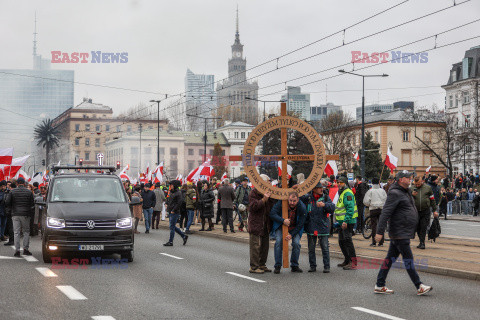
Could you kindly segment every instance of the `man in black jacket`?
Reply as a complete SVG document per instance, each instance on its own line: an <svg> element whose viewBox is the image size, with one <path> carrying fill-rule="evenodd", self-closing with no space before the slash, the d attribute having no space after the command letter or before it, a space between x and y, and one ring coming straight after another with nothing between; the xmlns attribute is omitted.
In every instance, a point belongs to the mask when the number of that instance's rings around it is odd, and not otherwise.
<svg viewBox="0 0 480 320"><path fill-rule="evenodd" d="M20 236L23 230L23 241L24 255L32 255L29 250L30 230L30 220L33 214L34 206L34 200L33 193L25 187L25 180L21 177L17 180L18 188L14 189L9 193L8 193L5 201L5 205L11 208L14 232L15 254L14 253L15 258L20 256Z"/></svg>
<svg viewBox="0 0 480 320"><path fill-rule="evenodd" d="M146 230L145 233L149 234L149 231L151 223L153 211L153 209L156 205L156 198L155 194L151 189L150 191L151 185L152 184L148 183L144 186L144 187L142 191L141 196L143 200L142 204Z"/></svg>
<svg viewBox="0 0 480 320"><path fill-rule="evenodd" d="M369 187L367 183L363 182L361 175L356 177L355 190L355 202L357 205L358 215L356 227L356 231L357 233L361 233L363 229L364 219L364 211L365 207L363 203L364 198L366 193L369 189Z"/></svg>
<svg viewBox="0 0 480 320"><path fill-rule="evenodd" d="M7 239L4 237L7 224L7 218L5 204L5 193L6 185L7 185L5 180L1 180L3 181L0 181L0 241L4 241Z"/></svg>
<svg viewBox="0 0 480 320"><path fill-rule="evenodd" d="M176 225L177 222L180 216L181 207L184 200L182 192L179 189L181 185L180 181L174 180L170 182L171 187L170 194L167 201L167 212L169 215L169 219L170 237L168 242L163 245L166 246L173 246L173 242L175 233L176 231L183 239L183 245L185 245L189 237L183 233Z"/></svg>
<svg viewBox="0 0 480 320"><path fill-rule="evenodd" d="M380 242L382 239L387 226L387 222L389 222L389 226L390 246L387 255L380 269L374 291L375 293L384 294L393 294L395 291L388 289L385 285L386 279L393 262L401 255L403 262L408 273L417 290L417 295L423 295L432 290L432 286L427 286L422 283L415 269L413 255L410 246L410 239L414 239L418 218L418 214L411 191L409 187L412 175L409 171L404 170L397 173L397 182L393 184L389 190L385 204L382 210L379 221L375 238L376 242Z"/></svg>

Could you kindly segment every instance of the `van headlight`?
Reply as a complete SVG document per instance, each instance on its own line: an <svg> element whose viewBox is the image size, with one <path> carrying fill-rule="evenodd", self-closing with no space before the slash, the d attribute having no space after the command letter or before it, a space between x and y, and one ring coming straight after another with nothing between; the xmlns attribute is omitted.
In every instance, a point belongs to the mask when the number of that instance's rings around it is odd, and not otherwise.
<svg viewBox="0 0 480 320"><path fill-rule="evenodd" d="M126 218L118 219L116 221L116 227L119 228L131 228L132 226L132 218L130 217Z"/></svg>
<svg viewBox="0 0 480 320"><path fill-rule="evenodd" d="M47 227L52 228L65 228L65 220L63 219L56 218L52 217L48 217L47 220Z"/></svg>

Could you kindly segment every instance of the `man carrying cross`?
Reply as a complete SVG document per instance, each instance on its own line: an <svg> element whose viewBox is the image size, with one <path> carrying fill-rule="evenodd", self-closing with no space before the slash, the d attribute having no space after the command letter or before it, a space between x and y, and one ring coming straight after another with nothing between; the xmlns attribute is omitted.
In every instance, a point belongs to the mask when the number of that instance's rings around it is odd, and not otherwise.
<svg viewBox="0 0 480 320"><path fill-rule="evenodd" d="M299 197L297 192L293 191L288 194L288 219L282 219L282 202L280 201L275 204L270 213L270 217L273 221L273 230L276 240L274 247L274 254L275 258L274 273L279 275L282 264L282 254L283 244L282 225L288 226L288 234L285 239L287 241L292 240L292 250L290 262L291 266L291 272L304 272L299 267L298 261L300 253L300 247L301 249L300 240L302 235L306 217L306 208L303 202L299 202Z"/></svg>

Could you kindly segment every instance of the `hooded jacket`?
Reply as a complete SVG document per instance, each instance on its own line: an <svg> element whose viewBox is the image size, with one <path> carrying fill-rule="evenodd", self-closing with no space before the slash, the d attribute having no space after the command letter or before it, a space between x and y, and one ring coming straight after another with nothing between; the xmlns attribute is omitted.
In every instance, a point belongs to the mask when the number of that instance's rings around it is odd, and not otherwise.
<svg viewBox="0 0 480 320"><path fill-rule="evenodd" d="M5 204L7 207L11 207L11 213L12 217L15 216L33 216L34 212L34 197L32 192L28 189L21 185L14 189L13 189L6 195Z"/></svg>
<svg viewBox="0 0 480 320"><path fill-rule="evenodd" d="M323 193L318 200L325 203L325 207L317 207L317 201L312 193L309 193L301 197L300 199L305 205L307 209L307 214L305 224L305 232L310 235L314 235L316 230L318 235L329 235L330 229L330 222L328 214L333 214L335 210L335 204L331 200L326 190L324 190Z"/></svg>
<svg viewBox="0 0 480 320"><path fill-rule="evenodd" d="M376 234L383 235L387 226L387 222L389 222L389 235L392 240L406 239L414 239L417 225L419 219L413 196L410 189L401 187L398 183L393 183L389 190L385 204L383 207L379 220Z"/></svg>
<svg viewBox="0 0 480 320"><path fill-rule="evenodd" d="M374 184L376 185L373 185L372 189L368 190L364 197L363 204L368 207L369 207L370 210L381 209L382 209L385 203L387 196L387 194L384 189L380 188L379 184Z"/></svg>

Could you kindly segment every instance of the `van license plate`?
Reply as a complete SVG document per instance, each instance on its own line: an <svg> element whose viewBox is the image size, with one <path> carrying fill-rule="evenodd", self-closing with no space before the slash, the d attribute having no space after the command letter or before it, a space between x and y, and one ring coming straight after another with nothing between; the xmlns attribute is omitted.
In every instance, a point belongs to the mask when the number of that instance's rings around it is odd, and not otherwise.
<svg viewBox="0 0 480 320"><path fill-rule="evenodd" d="M82 251L100 251L104 250L104 245L79 245L79 250Z"/></svg>

